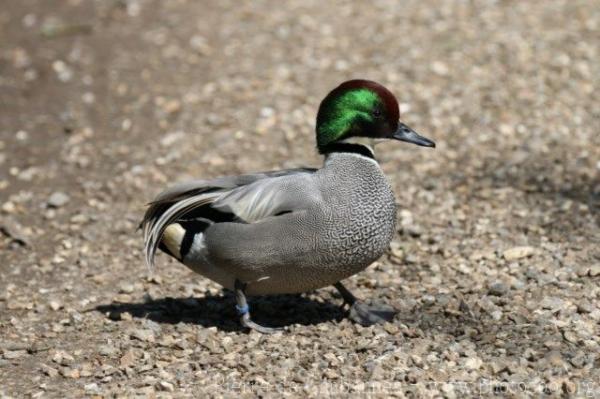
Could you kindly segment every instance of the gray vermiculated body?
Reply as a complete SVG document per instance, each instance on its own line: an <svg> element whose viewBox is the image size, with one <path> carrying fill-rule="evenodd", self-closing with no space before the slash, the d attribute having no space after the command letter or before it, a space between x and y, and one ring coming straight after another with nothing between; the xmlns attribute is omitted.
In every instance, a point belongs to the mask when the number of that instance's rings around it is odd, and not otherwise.
<svg viewBox="0 0 600 399"><path fill-rule="evenodd" d="M256 295L303 292L327 286L363 270L382 255L387 249L395 231L395 219L396 211L394 193L376 161L354 154L334 153L329 156L323 168L315 172L286 177L282 181L280 189L298 199L298 203L308 205L287 214L271 217L250 224L228 223L217 223L205 230L201 246L196 241L183 261L188 267L228 288L232 288L234 279L238 279L247 284L246 292L250 295Z"/></svg>

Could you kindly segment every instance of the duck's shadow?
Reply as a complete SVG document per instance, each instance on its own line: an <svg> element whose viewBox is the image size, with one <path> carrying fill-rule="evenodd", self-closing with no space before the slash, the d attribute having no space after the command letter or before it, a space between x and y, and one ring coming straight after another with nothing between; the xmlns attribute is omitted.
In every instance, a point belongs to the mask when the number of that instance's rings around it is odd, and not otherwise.
<svg viewBox="0 0 600 399"><path fill-rule="evenodd" d="M221 330L228 331L242 331L235 309L235 296L229 291L224 291L223 295L207 296L198 298L194 297L176 298L167 297L159 299L147 299L142 302L134 303L115 302L97 306L95 310L103 313L113 320L121 320L123 313L129 313L132 317L149 319L159 323L175 324L180 323L198 324L207 327L216 327ZM345 313L340 306L342 301L337 304L325 301L322 302L302 295L276 295L264 297L253 297L250 301L252 319L260 325L275 327L283 327L295 324L308 325L314 325L334 320L339 321L344 318Z"/></svg>

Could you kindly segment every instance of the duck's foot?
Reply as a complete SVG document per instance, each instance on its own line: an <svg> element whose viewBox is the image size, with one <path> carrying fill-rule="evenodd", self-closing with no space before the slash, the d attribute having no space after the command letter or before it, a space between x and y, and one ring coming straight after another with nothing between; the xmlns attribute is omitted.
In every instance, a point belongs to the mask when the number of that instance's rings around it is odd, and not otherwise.
<svg viewBox="0 0 600 399"><path fill-rule="evenodd" d="M237 311L240 316L240 322L244 327L266 334L270 334L278 332L284 330L281 328L274 328L262 326L252 321L250 314L249 309L244 291L246 286L237 279L235 282L235 291L237 304L236 307Z"/></svg>
<svg viewBox="0 0 600 399"><path fill-rule="evenodd" d="M349 318L353 321L364 326L368 326L379 323L383 323L392 320L397 312L392 307L385 305L373 306L375 305L369 305L357 299L340 281L333 285L340 293L344 300L344 302L350 306L349 314Z"/></svg>
<svg viewBox="0 0 600 399"><path fill-rule="evenodd" d="M264 334L271 334L282 331L284 330L281 328L266 327L258 324L251 320L249 312L244 314L240 317L240 321L243 326L249 329L257 331Z"/></svg>

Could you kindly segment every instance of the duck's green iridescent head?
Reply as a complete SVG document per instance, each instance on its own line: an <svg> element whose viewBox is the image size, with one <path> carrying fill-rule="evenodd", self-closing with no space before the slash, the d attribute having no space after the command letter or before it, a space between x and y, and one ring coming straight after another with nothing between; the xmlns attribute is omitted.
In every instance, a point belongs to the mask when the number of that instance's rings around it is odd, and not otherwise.
<svg viewBox="0 0 600 399"><path fill-rule="evenodd" d="M395 139L429 147L436 146L433 142L419 135L399 121L400 115L397 100L389 90L376 82L365 80L351 80L341 84L327 95L320 105L316 122L317 145L320 153L328 153L336 143L348 142L351 138L362 137L377 139Z"/></svg>

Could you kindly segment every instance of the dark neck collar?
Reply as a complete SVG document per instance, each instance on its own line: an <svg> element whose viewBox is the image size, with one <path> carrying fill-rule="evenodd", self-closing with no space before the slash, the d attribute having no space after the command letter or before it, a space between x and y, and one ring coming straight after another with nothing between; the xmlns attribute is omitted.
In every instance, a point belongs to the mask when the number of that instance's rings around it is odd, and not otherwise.
<svg viewBox="0 0 600 399"><path fill-rule="evenodd" d="M352 153L356 154L375 160L374 154L369 148L365 146L360 144L339 142L334 142L323 147L319 148L319 153L324 155L328 155L332 153Z"/></svg>

